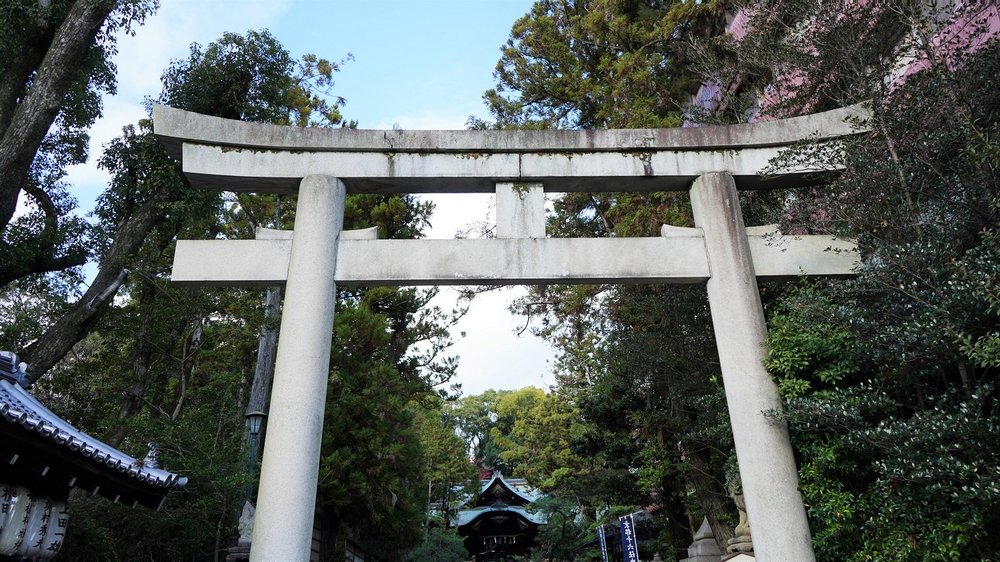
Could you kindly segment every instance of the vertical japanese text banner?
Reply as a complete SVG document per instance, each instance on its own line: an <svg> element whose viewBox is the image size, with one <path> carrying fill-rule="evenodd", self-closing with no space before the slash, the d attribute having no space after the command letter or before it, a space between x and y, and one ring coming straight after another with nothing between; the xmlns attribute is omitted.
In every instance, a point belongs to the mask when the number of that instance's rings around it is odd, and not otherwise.
<svg viewBox="0 0 1000 562"><path fill-rule="evenodd" d="M640 562L638 554L637 539L636 541L635 527L633 515L631 514L620 518L620 528L622 544L623 557L625 562Z"/></svg>
<svg viewBox="0 0 1000 562"><path fill-rule="evenodd" d="M608 562L607 544L605 534L604 527L602 524L597 530L598 536L602 559L602 562Z"/></svg>

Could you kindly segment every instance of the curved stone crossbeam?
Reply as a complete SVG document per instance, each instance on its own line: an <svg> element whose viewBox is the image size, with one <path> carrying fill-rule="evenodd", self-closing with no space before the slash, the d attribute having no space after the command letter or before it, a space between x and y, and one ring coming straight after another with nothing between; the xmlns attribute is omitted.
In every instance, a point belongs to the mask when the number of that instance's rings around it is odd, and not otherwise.
<svg viewBox="0 0 1000 562"><path fill-rule="evenodd" d="M154 106L154 133L172 155L182 160L185 174L195 186L233 191L294 192L303 176L318 174L341 178L350 193L493 192L498 181L540 182L548 192L591 191L651 191L686 190L697 176L714 171L729 171L742 189L776 188L820 182L833 168L801 167L780 170L776 177L765 176L770 161L784 148L806 140L828 141L865 131L858 125L868 114L861 105L783 120L741 125L660 129L505 131L424 131L325 129L267 125L212 117L163 106Z"/></svg>

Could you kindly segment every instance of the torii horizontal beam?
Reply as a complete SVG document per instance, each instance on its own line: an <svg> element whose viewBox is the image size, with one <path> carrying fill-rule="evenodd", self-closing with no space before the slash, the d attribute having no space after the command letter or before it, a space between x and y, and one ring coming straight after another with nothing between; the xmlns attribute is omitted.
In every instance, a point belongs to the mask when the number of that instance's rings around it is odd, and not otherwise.
<svg viewBox="0 0 1000 562"><path fill-rule="evenodd" d="M486 285L618 283L704 283L710 276L702 229L664 227L664 236L644 238L549 238L423 240L356 239L342 233L337 254L335 280L338 285ZM270 231L256 240L178 240L171 281L180 285L265 287L286 283L292 243L292 231ZM858 259L853 242L830 236L781 236L773 226L765 234L759 226L747 231L757 277L790 279L801 275L851 275Z"/></svg>
<svg viewBox="0 0 1000 562"><path fill-rule="evenodd" d="M172 155L182 160L185 174L194 186L222 190L289 193L295 191L304 174L337 176L349 193L434 193L493 192L497 181L541 183L548 192L600 191L609 192L686 191L697 176L723 169L731 173L739 189L770 189L813 184L826 179L841 166L768 167L782 149L800 142L832 140L860 132L856 121L867 113L859 106L772 122L695 128L564 131L399 131L296 128L227 120L154 105L155 134Z"/></svg>

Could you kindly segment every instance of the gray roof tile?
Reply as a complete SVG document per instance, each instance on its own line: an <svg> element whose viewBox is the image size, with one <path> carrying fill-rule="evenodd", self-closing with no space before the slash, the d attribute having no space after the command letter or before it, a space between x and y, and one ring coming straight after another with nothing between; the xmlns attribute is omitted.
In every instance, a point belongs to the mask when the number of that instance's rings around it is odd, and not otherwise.
<svg viewBox="0 0 1000 562"><path fill-rule="evenodd" d="M84 463L95 461L104 465L104 469L132 479L138 484L162 489L157 495L165 495L169 490L185 488L187 478L142 462L79 430L47 408L27 390L27 382L14 354L0 351L0 421L36 435L38 440L49 441L60 448L70 452Z"/></svg>

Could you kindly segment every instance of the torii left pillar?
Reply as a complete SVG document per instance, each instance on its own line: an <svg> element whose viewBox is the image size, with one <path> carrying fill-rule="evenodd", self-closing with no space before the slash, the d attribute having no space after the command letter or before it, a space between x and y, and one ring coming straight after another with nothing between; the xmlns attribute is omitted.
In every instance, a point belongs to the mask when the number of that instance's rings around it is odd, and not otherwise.
<svg viewBox="0 0 1000 562"><path fill-rule="evenodd" d="M329 176L311 175L304 178L300 184L280 331L281 344L278 348L258 494L258 507L255 518L250 559L254 561L309 560L330 356L336 290L334 280L337 259L338 241L343 224L345 188L341 180Z"/></svg>

